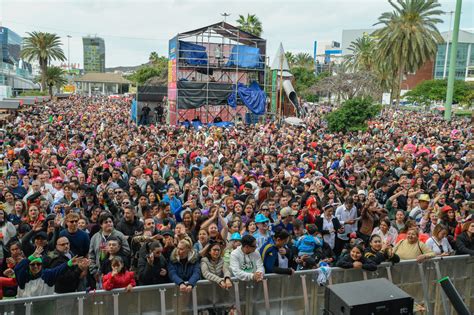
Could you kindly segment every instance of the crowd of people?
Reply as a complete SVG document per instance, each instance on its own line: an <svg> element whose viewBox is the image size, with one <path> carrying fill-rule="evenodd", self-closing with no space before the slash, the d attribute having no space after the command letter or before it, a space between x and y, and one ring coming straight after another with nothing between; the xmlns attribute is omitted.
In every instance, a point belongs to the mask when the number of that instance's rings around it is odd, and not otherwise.
<svg viewBox="0 0 474 315"><path fill-rule="evenodd" d="M2 158L0 162L0 298L28 297L95 289L132 288L137 285L175 283L183 293L189 293L200 279L208 279L224 289L233 287L232 277L245 281L260 281L269 273L292 274L297 270L317 268L321 265L376 270L379 263L413 259L421 262L433 257L460 254L474 255L474 221L472 217L474 193L474 151L473 126L468 120L456 119L449 123L432 114L386 110L370 123L366 132L330 133L323 118L330 108L314 106L305 120L305 126L281 125L271 122L249 125L239 123L230 128L204 127L199 129L161 125L138 126L129 120L130 102L122 100L109 100L105 98L72 96L68 99L49 102L46 106L27 108L11 117L0 131Z"/></svg>

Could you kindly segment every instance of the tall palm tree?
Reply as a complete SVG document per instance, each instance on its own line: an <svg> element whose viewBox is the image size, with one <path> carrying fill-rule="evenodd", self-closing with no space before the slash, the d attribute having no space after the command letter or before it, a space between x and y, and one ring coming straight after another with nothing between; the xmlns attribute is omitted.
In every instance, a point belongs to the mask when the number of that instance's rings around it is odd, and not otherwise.
<svg viewBox="0 0 474 315"><path fill-rule="evenodd" d="M52 98L53 94L53 87L55 87L59 90L61 87L67 83L67 81L64 75L65 75L65 71L61 68L56 66L51 66L53 67L48 67L46 73L46 82L49 89L49 93Z"/></svg>
<svg viewBox="0 0 474 315"><path fill-rule="evenodd" d="M371 36L365 35L350 43L348 50L352 52L347 57L345 61L349 69L356 71L360 70L365 71L372 71L376 65L375 55L376 49L376 42Z"/></svg>
<svg viewBox="0 0 474 315"><path fill-rule="evenodd" d="M46 91L46 74L49 63L54 60L65 61L66 58L62 49L60 37L55 34L42 32L33 32L27 33L28 37L24 39L20 57L29 62L33 60L38 60L41 71L41 85L42 91Z"/></svg>
<svg viewBox="0 0 474 315"><path fill-rule="evenodd" d="M294 65L297 67L301 67L305 68L310 69L314 67L314 62L312 56L308 53L297 53L295 56L295 60Z"/></svg>
<svg viewBox="0 0 474 315"><path fill-rule="evenodd" d="M157 62L159 58L159 56L157 52L154 51L150 53L149 58L149 62L153 64L157 63Z"/></svg>
<svg viewBox="0 0 474 315"><path fill-rule="evenodd" d="M239 25L239 28L244 31L254 35L260 37L263 31L262 24L258 17L254 14L247 14L247 17L243 16L244 15L239 15L239 19L236 21Z"/></svg>
<svg viewBox="0 0 474 315"><path fill-rule="evenodd" d="M438 17L444 12L439 9L440 5L437 0L388 0L395 11L382 13L375 25L381 24L383 26L372 34L379 40L378 49L381 59L388 59L393 63L391 68L396 69L397 77L397 84L395 93L397 101L396 104L399 105L401 83L403 76L407 71L414 72L418 69L426 62L432 59L436 54L437 48L437 44L444 41L435 25L443 21Z"/></svg>
<svg viewBox="0 0 474 315"><path fill-rule="evenodd" d="M287 51L286 53L285 51L285 56L287 60L290 67L291 69L295 63L295 55L291 52Z"/></svg>

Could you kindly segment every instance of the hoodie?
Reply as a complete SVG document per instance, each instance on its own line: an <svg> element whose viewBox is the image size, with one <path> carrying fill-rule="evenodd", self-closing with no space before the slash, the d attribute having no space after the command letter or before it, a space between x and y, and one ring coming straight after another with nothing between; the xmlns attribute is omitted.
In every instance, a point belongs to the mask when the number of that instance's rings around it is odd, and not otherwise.
<svg viewBox="0 0 474 315"><path fill-rule="evenodd" d="M242 246L240 246L233 251L232 251L230 259L230 269L233 275L242 281L249 281L253 279L253 274L258 271L264 274L265 272L263 263L260 254L257 252L253 252L249 254L245 254L242 250Z"/></svg>

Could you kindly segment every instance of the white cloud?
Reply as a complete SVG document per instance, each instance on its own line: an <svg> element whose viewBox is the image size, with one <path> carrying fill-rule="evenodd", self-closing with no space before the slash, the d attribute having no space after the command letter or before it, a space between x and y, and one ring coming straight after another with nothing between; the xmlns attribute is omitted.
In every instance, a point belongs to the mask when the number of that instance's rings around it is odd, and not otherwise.
<svg viewBox="0 0 474 315"><path fill-rule="evenodd" d="M264 31L263 36L267 41L267 55L272 56L281 41L286 50L297 52L302 51L312 53L313 40L340 40L342 29L366 28L372 26L382 12L391 10L387 0L327 0L297 1L205 0L170 0L154 1L110 0L45 1L3 0L0 10L2 25L9 27L21 35L33 30L54 32L63 37L64 49L67 55L67 34L71 34L70 47L71 63L82 63L82 36L96 34L105 38L107 67L121 65L134 65L146 62L150 51L156 51L161 55L167 55L168 40L176 34L217 22L222 20L221 13L225 12L233 14L226 21L233 23L239 14L255 14L262 20ZM473 29L474 25L474 0L464 0L461 27ZM440 1L444 11L454 10L455 1L451 0ZM447 30L447 15L444 24L440 26L440 30Z"/></svg>

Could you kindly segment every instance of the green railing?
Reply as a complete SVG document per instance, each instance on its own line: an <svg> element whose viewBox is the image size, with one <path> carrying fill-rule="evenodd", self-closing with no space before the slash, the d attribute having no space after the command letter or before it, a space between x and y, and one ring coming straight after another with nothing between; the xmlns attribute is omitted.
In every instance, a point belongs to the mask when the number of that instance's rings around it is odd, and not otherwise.
<svg viewBox="0 0 474 315"><path fill-rule="evenodd" d="M37 297L26 299L5 300L0 302L0 314L11 315L23 314L27 315L38 314L98 315L141 314L151 315L166 314L197 314L208 309L228 309L232 307L245 314L323 314L324 304L324 288L316 284L317 270L297 272L294 276L284 276L272 274L266 276L264 281L260 283L234 281L234 287L228 292L207 281L200 281L190 294L181 294L173 284L136 287L128 293L123 290L85 292ZM403 261L396 265L382 264L375 273L361 270L333 268L329 284L333 284L383 277L388 279L412 296L417 303L423 303L427 309L427 314L455 314L454 310L436 280L448 275L472 312L474 308L474 258L467 256L451 256L453 257L438 258L419 264L415 261ZM361 291L354 294L369 294Z"/></svg>

